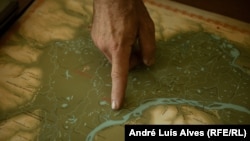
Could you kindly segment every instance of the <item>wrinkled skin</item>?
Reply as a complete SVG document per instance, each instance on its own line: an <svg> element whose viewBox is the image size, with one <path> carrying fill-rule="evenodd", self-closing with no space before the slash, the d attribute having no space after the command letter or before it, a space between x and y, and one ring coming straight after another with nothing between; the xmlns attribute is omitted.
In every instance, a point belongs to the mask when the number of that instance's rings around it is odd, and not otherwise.
<svg viewBox="0 0 250 141"><path fill-rule="evenodd" d="M152 65L154 63L155 45L155 30L153 21L150 16L142 0L94 0L94 10L92 27L91 32L91 36L96 46L106 57L112 65L111 75L112 79L112 89L111 93L112 109L120 109L123 103L126 91L128 73L130 69L140 63L143 63L148 66ZM139 48L135 50L135 45L138 41Z"/></svg>

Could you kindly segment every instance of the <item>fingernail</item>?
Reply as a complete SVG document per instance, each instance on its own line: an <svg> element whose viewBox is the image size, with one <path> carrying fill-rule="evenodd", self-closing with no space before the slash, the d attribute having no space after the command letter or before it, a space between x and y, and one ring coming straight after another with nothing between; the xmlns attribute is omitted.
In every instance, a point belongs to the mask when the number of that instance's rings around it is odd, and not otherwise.
<svg viewBox="0 0 250 141"><path fill-rule="evenodd" d="M117 109L117 106L116 101L113 100L112 103L112 109L115 109L113 110Z"/></svg>
<svg viewBox="0 0 250 141"><path fill-rule="evenodd" d="M145 65L149 66L153 64L154 63L154 59L149 59L151 60L144 60Z"/></svg>

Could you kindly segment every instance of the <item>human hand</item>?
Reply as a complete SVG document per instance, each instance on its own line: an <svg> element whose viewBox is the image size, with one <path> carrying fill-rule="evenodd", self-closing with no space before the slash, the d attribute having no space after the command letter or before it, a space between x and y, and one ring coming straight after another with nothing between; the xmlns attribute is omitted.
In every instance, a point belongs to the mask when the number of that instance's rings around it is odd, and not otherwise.
<svg viewBox="0 0 250 141"><path fill-rule="evenodd" d="M129 69L133 67L142 62L148 66L152 65L154 62L154 57L156 45L155 44L155 30L153 21L150 16L142 0L94 0L93 22L92 24L91 35L93 40L95 44L101 51L106 57L112 65L111 75L112 79L112 89L111 93L112 109L119 109L122 105L125 94L127 84L127 80ZM135 50L135 44L137 43L137 39L139 44L139 50Z"/></svg>

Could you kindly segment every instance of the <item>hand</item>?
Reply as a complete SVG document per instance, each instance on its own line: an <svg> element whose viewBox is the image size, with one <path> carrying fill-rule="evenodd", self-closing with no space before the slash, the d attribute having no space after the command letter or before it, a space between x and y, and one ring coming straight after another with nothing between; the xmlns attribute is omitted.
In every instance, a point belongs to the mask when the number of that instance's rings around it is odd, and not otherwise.
<svg viewBox="0 0 250 141"><path fill-rule="evenodd" d="M91 35L93 40L95 44L107 58L112 65L111 75L112 79L112 89L111 93L112 109L119 109L122 105L125 94L127 84L127 80L129 69L141 62L148 66L152 65L154 62L154 57L156 45L155 44L155 30L153 21L150 16L142 0L94 0L94 10L92 27L91 31ZM138 40L139 46L139 50L136 51L134 47Z"/></svg>

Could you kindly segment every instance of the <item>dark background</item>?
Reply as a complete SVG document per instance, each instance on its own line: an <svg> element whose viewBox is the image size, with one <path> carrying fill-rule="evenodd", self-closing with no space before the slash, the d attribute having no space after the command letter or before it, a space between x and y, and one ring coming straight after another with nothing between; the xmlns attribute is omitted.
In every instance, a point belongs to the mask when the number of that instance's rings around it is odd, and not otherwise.
<svg viewBox="0 0 250 141"><path fill-rule="evenodd" d="M208 11L216 13L223 15L249 23L250 23L250 0L171 0L177 2L191 6L202 9Z"/></svg>

